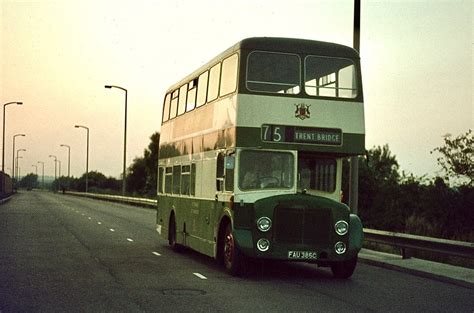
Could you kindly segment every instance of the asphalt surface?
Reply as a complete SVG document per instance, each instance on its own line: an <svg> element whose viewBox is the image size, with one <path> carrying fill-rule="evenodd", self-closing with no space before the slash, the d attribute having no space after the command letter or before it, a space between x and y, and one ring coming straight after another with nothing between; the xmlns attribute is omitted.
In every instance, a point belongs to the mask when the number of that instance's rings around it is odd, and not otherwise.
<svg viewBox="0 0 474 313"><path fill-rule="evenodd" d="M153 210L119 204L44 192L20 192L0 207L0 312L233 312L470 312L474 312L474 289L433 279L360 263L350 280L333 279L329 270L307 264L256 262L246 275L238 278L229 276L210 258L187 250L179 254L173 252L154 230L155 214Z"/></svg>

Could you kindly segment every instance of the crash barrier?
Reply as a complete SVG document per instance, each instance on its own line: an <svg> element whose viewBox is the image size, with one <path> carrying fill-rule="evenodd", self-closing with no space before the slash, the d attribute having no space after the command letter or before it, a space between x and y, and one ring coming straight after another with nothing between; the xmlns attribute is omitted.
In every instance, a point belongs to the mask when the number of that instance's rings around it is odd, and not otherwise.
<svg viewBox="0 0 474 313"><path fill-rule="evenodd" d="M157 199L151 199L132 197L128 197L116 195L100 194L94 193L76 192L68 191L64 193L73 195L97 199L110 201L124 203L128 204L139 205L149 207L156 207L157 203Z"/></svg>
<svg viewBox="0 0 474 313"><path fill-rule="evenodd" d="M450 240L423 236L392 232L376 230L364 228L364 239L369 242L373 242L392 246L400 249L403 258L410 258L410 250L415 250L431 252L460 257L474 259L474 243Z"/></svg>

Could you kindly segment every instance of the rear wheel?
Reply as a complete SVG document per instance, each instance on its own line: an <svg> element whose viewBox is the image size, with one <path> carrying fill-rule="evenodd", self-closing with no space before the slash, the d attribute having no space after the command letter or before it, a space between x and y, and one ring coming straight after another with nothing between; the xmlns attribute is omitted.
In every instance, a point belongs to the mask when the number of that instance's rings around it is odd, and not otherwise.
<svg viewBox="0 0 474 313"><path fill-rule="evenodd" d="M337 262L332 264L331 267L332 272L335 278L339 278L346 279L352 276L357 264L357 256L347 261Z"/></svg>
<svg viewBox="0 0 474 313"><path fill-rule="evenodd" d="M224 238L223 253L224 266L229 273L234 276L238 276L241 272L242 262L242 256L236 244L233 234L232 229L232 225L229 223L226 227Z"/></svg>

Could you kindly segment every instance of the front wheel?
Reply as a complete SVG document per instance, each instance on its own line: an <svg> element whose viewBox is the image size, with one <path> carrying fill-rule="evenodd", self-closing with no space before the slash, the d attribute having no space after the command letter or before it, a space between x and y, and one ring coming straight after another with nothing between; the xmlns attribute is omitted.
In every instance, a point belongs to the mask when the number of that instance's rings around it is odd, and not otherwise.
<svg viewBox="0 0 474 313"><path fill-rule="evenodd" d="M357 263L357 256L349 260L340 262L336 262L331 265L331 269L334 277L339 278L346 279L352 276L356 267Z"/></svg>
<svg viewBox="0 0 474 313"><path fill-rule="evenodd" d="M229 223L226 227L224 238L223 253L224 266L229 273L234 276L238 276L241 272L242 262L242 256L236 244L233 234L232 229L232 225Z"/></svg>

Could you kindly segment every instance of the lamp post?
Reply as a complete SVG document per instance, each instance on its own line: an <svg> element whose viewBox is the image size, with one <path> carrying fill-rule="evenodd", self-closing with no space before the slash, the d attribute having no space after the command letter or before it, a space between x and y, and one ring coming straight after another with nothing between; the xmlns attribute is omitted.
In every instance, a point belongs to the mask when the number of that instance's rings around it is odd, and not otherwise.
<svg viewBox="0 0 474 313"><path fill-rule="evenodd" d="M57 178L57 157L54 155L49 155L50 158L54 158L55 168L55 181Z"/></svg>
<svg viewBox="0 0 474 313"><path fill-rule="evenodd" d="M18 156L17 154L16 161L16 171L17 183L19 183L20 170L19 166L19 162L18 160L23 158L22 156Z"/></svg>
<svg viewBox="0 0 474 313"><path fill-rule="evenodd" d="M88 172L89 154L89 128L85 126L79 125L75 125L75 128L82 128L86 129L87 133L87 140L86 157L86 175L85 180L86 178L85 185L85 191L87 194L88 190Z"/></svg>
<svg viewBox="0 0 474 313"><path fill-rule="evenodd" d="M32 165L32 167L35 167L36 171L35 170L36 173L36 177L38 174L38 169L37 165Z"/></svg>
<svg viewBox="0 0 474 313"><path fill-rule="evenodd" d="M19 181L19 177L18 170L19 166L18 165L18 159L22 157L19 156L19 152L23 152L27 150L25 149L18 149L16 153L16 177L17 181Z"/></svg>
<svg viewBox="0 0 474 313"><path fill-rule="evenodd" d="M125 195L126 191L126 156L127 136L127 103L128 93L127 89L124 88L119 86L111 85L105 85L104 87L109 89L114 88L120 89L124 91L125 93L125 113L124 134L124 142L123 163L123 172L122 191L122 195Z"/></svg>
<svg viewBox="0 0 474 313"><path fill-rule="evenodd" d="M68 174L67 176L69 179L70 175L70 149L71 149L69 145L62 144L59 146L68 148Z"/></svg>
<svg viewBox="0 0 474 313"><path fill-rule="evenodd" d="M359 174L359 165L358 156L351 156L350 159L349 187L349 206L351 209L352 213L357 214L358 212L358 206ZM354 5L353 44L354 48L358 53L360 50L360 11L361 7L360 0L354 0Z"/></svg>
<svg viewBox="0 0 474 313"><path fill-rule="evenodd" d="M6 106L13 104L21 105L24 103L20 102L8 102L3 105L3 130L2 149L2 173L5 173L4 169L5 153L5 129L6 119L5 121ZM3 192L5 189L5 180L2 176L1 183L1 191ZM12 172L14 172L14 168L12 168Z"/></svg>
<svg viewBox="0 0 474 313"><path fill-rule="evenodd" d="M14 179L15 175L15 141L16 137L21 136L27 136L24 134L17 134L13 136L13 149L12 166L12 176Z"/></svg>
<svg viewBox="0 0 474 313"><path fill-rule="evenodd" d="M57 161L59 165L58 168L58 178L61 178L61 161L58 159Z"/></svg>
<svg viewBox="0 0 474 313"><path fill-rule="evenodd" d="M44 189L44 162L40 161L38 161L38 165L40 162L42 165L42 189Z"/></svg>
<svg viewBox="0 0 474 313"><path fill-rule="evenodd" d="M13 104L21 105L24 103L20 102L8 102L3 105L3 131L2 150L2 172L4 172L4 168L5 150L5 118L6 106Z"/></svg>

